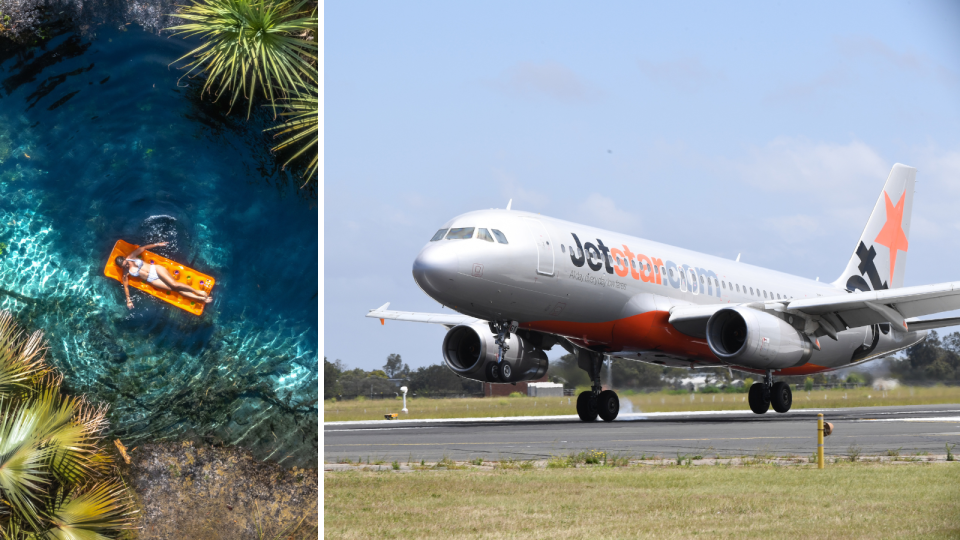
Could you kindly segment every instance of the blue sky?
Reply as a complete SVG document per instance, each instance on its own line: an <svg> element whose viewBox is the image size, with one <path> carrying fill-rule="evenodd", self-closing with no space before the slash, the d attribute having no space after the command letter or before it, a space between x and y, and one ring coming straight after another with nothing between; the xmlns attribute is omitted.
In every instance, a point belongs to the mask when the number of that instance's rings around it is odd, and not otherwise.
<svg viewBox="0 0 960 540"><path fill-rule="evenodd" d="M325 10L324 154L325 356L365 370L380 367L389 353L399 353L413 368L441 362L442 327L366 319L364 313L389 301L395 310L440 311L440 306L420 291L410 275L413 258L443 222L474 209L504 207L512 197L513 207L623 232L724 257L812 278L832 281L842 272L893 163L901 162L918 168L905 286L960 280L960 3L915 1L908 3L644 3L480 2L328 3Z"/></svg>

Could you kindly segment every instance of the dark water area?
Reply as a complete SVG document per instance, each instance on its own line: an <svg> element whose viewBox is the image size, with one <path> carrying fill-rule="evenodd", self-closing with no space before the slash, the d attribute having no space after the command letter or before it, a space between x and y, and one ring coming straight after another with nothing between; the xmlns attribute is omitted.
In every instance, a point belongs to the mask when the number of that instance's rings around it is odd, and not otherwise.
<svg viewBox="0 0 960 540"><path fill-rule="evenodd" d="M269 151L269 115L261 108L248 123L244 105L225 116L226 107L199 99L199 80L179 79L184 72L168 65L198 43L158 36L133 26L102 28L80 34L66 25L47 30L49 38L33 48L7 48L0 52L0 308L10 310L27 328L44 330L50 349L47 358L63 372L68 390L111 405L111 431L129 446L139 441L190 438L249 447L258 457L292 465L315 465L318 453L317 199L313 194L298 189L299 179L283 171ZM102 275L109 254L117 238L138 244L169 241L156 252L217 278L213 301L200 318L131 288L135 309L126 309L121 284Z"/></svg>

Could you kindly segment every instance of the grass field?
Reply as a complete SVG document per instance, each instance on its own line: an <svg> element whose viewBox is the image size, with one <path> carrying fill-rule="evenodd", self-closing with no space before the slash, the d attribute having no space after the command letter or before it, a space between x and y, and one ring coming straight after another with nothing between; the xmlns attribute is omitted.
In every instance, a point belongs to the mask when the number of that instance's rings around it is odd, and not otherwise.
<svg viewBox="0 0 960 540"><path fill-rule="evenodd" d="M513 398L481 398L447 399L407 398L408 414L401 414L401 418L408 419L570 415L575 414L575 398L542 398L517 397ZM853 390L795 391L793 405L794 409L938 404L947 403L960 403L960 387L937 386L933 387L902 387L886 392L865 388ZM656 412L748 409L746 394L690 394L674 395L663 392L621 396L621 413L634 412ZM328 400L324 402L324 421L382 420L387 413L399 413L402 406L402 400L354 400L335 402Z"/></svg>
<svg viewBox="0 0 960 540"><path fill-rule="evenodd" d="M900 537L957 538L960 534L960 462L884 464L868 463L831 464L824 470L803 466L662 466L617 468L597 466L570 468L435 470L404 473L382 472L324 472L324 529L326 538L675 538L679 537L730 538L883 538Z"/></svg>

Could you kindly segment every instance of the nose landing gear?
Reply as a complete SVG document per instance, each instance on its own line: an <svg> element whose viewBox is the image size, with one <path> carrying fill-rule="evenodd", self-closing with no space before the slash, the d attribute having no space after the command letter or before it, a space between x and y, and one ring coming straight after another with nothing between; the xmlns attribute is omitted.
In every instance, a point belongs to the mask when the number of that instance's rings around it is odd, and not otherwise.
<svg viewBox="0 0 960 540"><path fill-rule="evenodd" d="M592 351L580 349L578 355L578 365L590 374L593 384L591 391L583 392L577 397L577 413L581 420L587 422L595 421L598 416L605 421L609 422L614 420L619 414L619 398L613 390L602 390L600 379L600 373L603 361L603 355Z"/></svg>
<svg viewBox="0 0 960 540"><path fill-rule="evenodd" d="M491 332L496 333L495 342L498 348L497 359L497 364L490 364L487 368L487 376L490 381L510 382L512 378L512 367L509 363L504 361L506 353L510 348L508 342L511 332L517 330L518 323L505 320L498 320L489 322Z"/></svg>
<svg viewBox="0 0 960 540"><path fill-rule="evenodd" d="M763 382L754 383L749 390L748 397L749 405L752 411L757 414L763 414L767 412L772 404L774 410L779 413L785 413L789 411L792 405L792 391L787 383L780 381L774 383L772 380L771 370L767 370Z"/></svg>

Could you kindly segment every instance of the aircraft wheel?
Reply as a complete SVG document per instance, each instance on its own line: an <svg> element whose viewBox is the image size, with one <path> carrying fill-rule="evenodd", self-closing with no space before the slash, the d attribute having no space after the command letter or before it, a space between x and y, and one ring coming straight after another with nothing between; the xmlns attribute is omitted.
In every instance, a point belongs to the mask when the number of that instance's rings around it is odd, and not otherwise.
<svg viewBox="0 0 960 540"><path fill-rule="evenodd" d="M616 393L611 390L605 390L600 393L598 400L600 418L607 422L613 421L618 416L619 410L619 399Z"/></svg>
<svg viewBox="0 0 960 540"><path fill-rule="evenodd" d="M585 422L591 422L596 420L598 416L598 412L596 404L596 400L594 400L591 391L586 391L579 394L576 405L577 413L581 420Z"/></svg>
<svg viewBox="0 0 960 540"><path fill-rule="evenodd" d="M496 363L490 363L486 369L487 380L490 382L500 382L500 366Z"/></svg>
<svg viewBox="0 0 960 540"><path fill-rule="evenodd" d="M757 382L750 387L748 395L748 400L750 408L755 414L764 414L769 408L770 402L764 399L764 387L763 383Z"/></svg>
<svg viewBox="0 0 960 540"><path fill-rule="evenodd" d="M504 382L510 382L512 379L512 366L508 363L504 361L500 363L499 368L500 381Z"/></svg>
<svg viewBox="0 0 960 540"><path fill-rule="evenodd" d="M771 403L775 411L779 413L784 413L790 410L792 403L792 391L787 383L780 381L773 384L771 395Z"/></svg>

